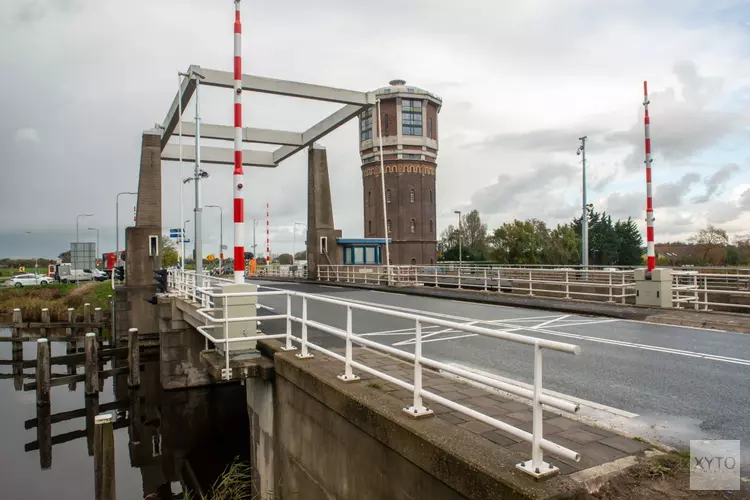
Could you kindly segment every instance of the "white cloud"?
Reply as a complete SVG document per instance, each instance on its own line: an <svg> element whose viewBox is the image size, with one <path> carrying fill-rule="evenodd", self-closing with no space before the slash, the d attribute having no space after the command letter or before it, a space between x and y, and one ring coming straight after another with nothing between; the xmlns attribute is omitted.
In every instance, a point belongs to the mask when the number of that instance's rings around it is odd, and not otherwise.
<svg viewBox="0 0 750 500"><path fill-rule="evenodd" d="M32 128L21 128L16 131L14 137L14 141L19 144L28 143L39 144L41 141L38 133L36 129Z"/></svg>

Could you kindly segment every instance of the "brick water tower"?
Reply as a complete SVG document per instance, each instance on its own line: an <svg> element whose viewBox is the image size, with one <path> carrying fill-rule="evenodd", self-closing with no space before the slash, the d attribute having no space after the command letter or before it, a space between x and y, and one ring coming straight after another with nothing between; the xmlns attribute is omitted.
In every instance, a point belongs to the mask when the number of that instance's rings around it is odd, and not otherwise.
<svg viewBox="0 0 750 500"><path fill-rule="evenodd" d="M375 91L380 104L385 182L385 190L388 237L392 239L390 250L391 264L434 264L436 260L437 232L436 223L436 175L438 144L438 115L443 101L430 92L408 85L402 80L392 80L388 86ZM380 173L380 132L378 128L377 105L360 115L360 153L362 162L364 217L364 237L369 238L383 238L385 227L383 220L383 198Z"/></svg>

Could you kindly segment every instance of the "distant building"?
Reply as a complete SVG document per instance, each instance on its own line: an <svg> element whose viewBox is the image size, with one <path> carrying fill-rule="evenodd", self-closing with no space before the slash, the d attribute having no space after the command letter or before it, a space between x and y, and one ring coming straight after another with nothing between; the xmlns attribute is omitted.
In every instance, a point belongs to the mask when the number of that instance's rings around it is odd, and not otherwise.
<svg viewBox="0 0 750 500"><path fill-rule="evenodd" d="M392 240L390 251L392 264L434 264L436 260L437 232L436 223L436 176L438 145L438 114L442 105L442 100L430 92L408 85L402 80L392 80L388 86L376 90L376 96L380 100L385 180L385 189L388 235ZM364 237L369 238L384 238L383 207L383 195L381 187L379 138L377 106L360 115L360 153L362 162L364 217Z"/></svg>

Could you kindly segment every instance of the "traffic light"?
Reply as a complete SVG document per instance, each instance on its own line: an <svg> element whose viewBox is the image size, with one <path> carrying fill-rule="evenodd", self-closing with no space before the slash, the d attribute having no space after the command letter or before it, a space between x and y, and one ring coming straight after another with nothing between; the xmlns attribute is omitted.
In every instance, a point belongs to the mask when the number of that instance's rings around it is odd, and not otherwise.
<svg viewBox="0 0 750 500"><path fill-rule="evenodd" d="M167 275L168 273L167 269L160 269L155 271L154 272L154 276L156 287L156 293L167 293Z"/></svg>
<svg viewBox="0 0 750 500"><path fill-rule="evenodd" d="M125 281L125 270L124 266L119 266L114 268L114 278L117 280L122 282Z"/></svg>

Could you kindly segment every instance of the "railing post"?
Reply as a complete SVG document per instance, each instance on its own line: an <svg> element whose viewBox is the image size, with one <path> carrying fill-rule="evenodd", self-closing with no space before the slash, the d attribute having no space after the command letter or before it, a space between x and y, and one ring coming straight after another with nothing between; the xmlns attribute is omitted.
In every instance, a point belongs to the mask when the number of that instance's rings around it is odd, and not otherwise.
<svg viewBox="0 0 750 500"><path fill-rule="evenodd" d="M309 353L308 350L307 330L308 328L307 322L308 310L307 301L307 297L303 296L302 299L302 324L301 331L302 329L301 344L301 352L296 354L295 356L301 359L305 359L314 358L313 354Z"/></svg>
<svg viewBox="0 0 750 500"><path fill-rule="evenodd" d="M484 272L484 291L486 291L488 290L487 285L487 270L485 267Z"/></svg>
<svg viewBox="0 0 750 500"><path fill-rule="evenodd" d="M229 298L223 293L222 302L222 315L223 323L225 368L222 371L222 378L225 380L231 380L232 376L232 372L229 365L230 357L229 331L230 327L228 319L229 319L229 313L228 306Z"/></svg>
<svg viewBox="0 0 750 500"><path fill-rule="evenodd" d="M532 276L532 271L530 270L528 271L529 281L529 291L528 295L533 295Z"/></svg>
<svg viewBox="0 0 750 500"><path fill-rule="evenodd" d="M437 265L434 269L435 279L435 288L439 287L438 286L438 270Z"/></svg>
<svg viewBox="0 0 750 500"><path fill-rule="evenodd" d="M608 272L609 292L609 297L607 302L611 303L615 301L613 300L612 281L612 270Z"/></svg>
<svg viewBox="0 0 750 500"><path fill-rule="evenodd" d="M457 285L458 285L458 289L461 289L461 269L460 265L457 269L458 280Z"/></svg>
<svg viewBox="0 0 750 500"><path fill-rule="evenodd" d="M286 296L286 344L281 349L285 351L296 350L292 343L292 321L291 294L287 293Z"/></svg>
<svg viewBox="0 0 750 500"><path fill-rule="evenodd" d="M625 293L625 272L621 273L621 285L622 283L620 295L621 297L621 303L625 305L626 300Z"/></svg>
<svg viewBox="0 0 750 500"><path fill-rule="evenodd" d="M500 292L501 292L501 277L500 268L498 268L497 271L497 291Z"/></svg>
<svg viewBox="0 0 750 500"><path fill-rule="evenodd" d="M569 273L566 269L565 274L565 297L566 299L570 299L569 288Z"/></svg>
<svg viewBox="0 0 750 500"><path fill-rule="evenodd" d="M541 444L543 437L543 408L541 400L542 394L542 350L537 341L534 345L534 365L532 423L532 443L531 460L518 464L517 467L537 478L544 477L558 473L559 469L551 464L544 462Z"/></svg>
<svg viewBox="0 0 750 500"><path fill-rule="evenodd" d="M703 280L704 286L704 309L705 311L709 310L708 305L708 293L707 282L707 278L705 275Z"/></svg>
<svg viewBox="0 0 750 500"><path fill-rule="evenodd" d="M37 354L36 377L36 397L38 405L47 405L50 401L50 380L51 376L50 369L50 345L46 338L37 339Z"/></svg>
<svg viewBox="0 0 750 500"><path fill-rule="evenodd" d="M699 303L698 286L698 277L697 272L693 277L694 300L694 310L698 311L699 310L699 306L698 301Z"/></svg>
<svg viewBox="0 0 750 500"><path fill-rule="evenodd" d="M352 361L352 342L351 338L353 333L352 320L352 310L351 306L347 306L347 324L346 329L345 370L345 374L336 376L341 380L347 382L357 381L361 378L353 374L351 365Z"/></svg>
<svg viewBox="0 0 750 500"><path fill-rule="evenodd" d="M413 417L421 417L433 414L433 411L424 406L421 393L422 391L422 370L421 366L422 352L422 341L421 322L417 318L415 325L415 348L414 371L414 381L413 404L411 407L405 408L402 410Z"/></svg>

